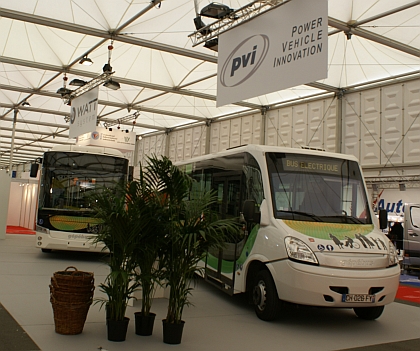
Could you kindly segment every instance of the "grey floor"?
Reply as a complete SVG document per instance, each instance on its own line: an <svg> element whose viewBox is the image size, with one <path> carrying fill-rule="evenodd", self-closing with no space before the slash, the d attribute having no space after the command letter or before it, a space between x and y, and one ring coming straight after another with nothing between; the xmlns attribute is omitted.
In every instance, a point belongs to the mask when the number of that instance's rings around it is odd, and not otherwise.
<svg viewBox="0 0 420 351"><path fill-rule="evenodd" d="M46 254L35 248L35 235L6 235L6 240L0 240L0 303L34 342L33 350L52 351L93 351L102 348L108 351L151 350L155 351L175 349L190 351L238 350L290 351L295 350L320 351L352 349L359 350L413 350L420 351L420 307L395 302L387 306L382 316L377 321L364 321L357 318L351 310L336 310L312 308L286 309L277 321L268 323L260 320L255 316L252 307L247 304L243 296L230 297L201 281L193 292L192 302L194 306L186 308L183 318L186 322L181 345L168 345L163 343L161 319L165 318L167 299L156 299L152 309L157 314L153 335L148 337L137 336L134 331L134 312L141 310L138 302L128 308L127 315L131 319L126 341L118 343L107 341L105 314L96 304L91 306L82 335L62 335L55 333L52 308L49 299L49 287L50 279L54 272L63 270L69 266L76 266L79 270L94 272L96 285L103 281L107 273L107 269L98 255L66 252ZM7 348L7 338L0 332L0 350L32 351L30 348L21 348L15 343L16 348ZM95 297L102 296L95 290ZM19 332L17 326L14 331Z"/></svg>

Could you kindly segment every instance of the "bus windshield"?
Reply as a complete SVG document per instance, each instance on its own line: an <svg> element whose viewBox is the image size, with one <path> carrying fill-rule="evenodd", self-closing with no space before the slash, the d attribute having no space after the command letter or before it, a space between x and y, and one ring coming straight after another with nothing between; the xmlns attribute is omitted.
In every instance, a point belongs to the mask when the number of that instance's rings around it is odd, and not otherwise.
<svg viewBox="0 0 420 351"><path fill-rule="evenodd" d="M290 219L294 220L338 223L371 224L370 212L368 206L368 201L359 167L356 162L348 160L308 155L277 153L267 153L266 155L275 217L279 219Z"/></svg>
<svg viewBox="0 0 420 351"><path fill-rule="evenodd" d="M117 183L125 179L127 172L127 160L112 156L72 152L48 152L44 155L42 176L39 203L39 210L74 211L84 212L85 211L90 211L89 195L94 191L106 188L114 188Z"/></svg>

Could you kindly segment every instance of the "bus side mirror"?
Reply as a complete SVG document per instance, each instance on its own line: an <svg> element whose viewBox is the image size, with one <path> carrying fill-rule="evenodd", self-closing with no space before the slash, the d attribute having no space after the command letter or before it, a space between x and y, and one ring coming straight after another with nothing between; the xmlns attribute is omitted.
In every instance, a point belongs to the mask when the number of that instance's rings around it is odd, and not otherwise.
<svg viewBox="0 0 420 351"><path fill-rule="evenodd" d="M387 210L382 209L380 210L379 211L379 219L380 229L386 229L388 225L388 223Z"/></svg>
<svg viewBox="0 0 420 351"><path fill-rule="evenodd" d="M245 200L243 206L243 215L246 222L254 221L255 207L256 203L255 200Z"/></svg>

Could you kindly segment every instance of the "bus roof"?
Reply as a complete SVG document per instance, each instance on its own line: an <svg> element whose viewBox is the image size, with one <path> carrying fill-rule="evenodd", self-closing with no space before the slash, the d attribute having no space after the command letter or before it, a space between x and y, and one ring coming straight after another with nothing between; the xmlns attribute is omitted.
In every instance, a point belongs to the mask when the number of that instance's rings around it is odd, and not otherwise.
<svg viewBox="0 0 420 351"><path fill-rule="evenodd" d="M244 145L227 149L219 152L195 157L187 160L180 161L175 163L177 165L187 164L193 162L209 159L216 157L233 155L242 152L248 152L252 154L262 152L280 152L304 155L309 155L325 157L329 157L349 160L358 162L358 160L355 156L338 153L334 153L318 150L307 148L293 148L277 146L273 146L253 144Z"/></svg>
<svg viewBox="0 0 420 351"><path fill-rule="evenodd" d="M50 151L53 152L70 152L87 153L105 155L124 158L124 156L122 152L116 149L94 146L71 145L61 145L53 147Z"/></svg>

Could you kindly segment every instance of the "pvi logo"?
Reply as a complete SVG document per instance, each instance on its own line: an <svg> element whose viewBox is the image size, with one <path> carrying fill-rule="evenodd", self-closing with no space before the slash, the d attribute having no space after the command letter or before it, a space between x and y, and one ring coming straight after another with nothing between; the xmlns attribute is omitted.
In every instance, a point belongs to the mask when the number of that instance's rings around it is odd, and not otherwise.
<svg viewBox="0 0 420 351"><path fill-rule="evenodd" d="M91 133L91 138L94 140L98 140L99 138L99 133L96 131L95 131Z"/></svg>
<svg viewBox="0 0 420 351"><path fill-rule="evenodd" d="M254 35L245 39L235 47L223 64L220 76L220 81L223 86L228 87L234 87L241 84L252 76L259 68L267 55L269 48L269 40L268 36L261 34L257 35Z"/></svg>

